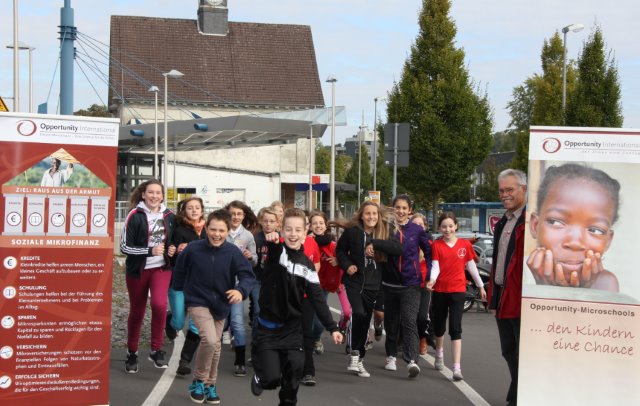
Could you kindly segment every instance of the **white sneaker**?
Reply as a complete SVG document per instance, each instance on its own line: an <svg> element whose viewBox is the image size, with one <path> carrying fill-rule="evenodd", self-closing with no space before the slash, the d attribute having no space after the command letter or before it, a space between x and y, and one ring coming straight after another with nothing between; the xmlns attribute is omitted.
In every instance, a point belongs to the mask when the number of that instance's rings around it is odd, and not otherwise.
<svg viewBox="0 0 640 406"><path fill-rule="evenodd" d="M360 361L359 356L359 351L355 350L353 351L352 351L349 357L349 364L347 368L348 371L357 372L359 372L359 365Z"/></svg>
<svg viewBox="0 0 640 406"><path fill-rule="evenodd" d="M461 381L464 379L460 369L455 369L453 372L453 380L456 381Z"/></svg>
<svg viewBox="0 0 640 406"><path fill-rule="evenodd" d="M365 369L362 361L359 361L358 364L358 376L361 377L366 378L370 377L370 376L369 372Z"/></svg>
<svg viewBox="0 0 640 406"><path fill-rule="evenodd" d="M392 356L388 356L387 358L386 356L386 362L384 368L387 370L391 371L395 371L397 370L396 361L396 357Z"/></svg>
<svg viewBox="0 0 640 406"><path fill-rule="evenodd" d="M225 345L230 345L231 343L231 335L229 331L224 331L222 335L222 344Z"/></svg>
<svg viewBox="0 0 640 406"><path fill-rule="evenodd" d="M418 365L413 361L412 361L407 365L408 373L409 378L413 378L415 377L420 373L420 369Z"/></svg>
<svg viewBox="0 0 640 406"><path fill-rule="evenodd" d="M436 355L435 359L434 366L435 369L440 371L441 370L444 368L444 364L443 357L437 357Z"/></svg>

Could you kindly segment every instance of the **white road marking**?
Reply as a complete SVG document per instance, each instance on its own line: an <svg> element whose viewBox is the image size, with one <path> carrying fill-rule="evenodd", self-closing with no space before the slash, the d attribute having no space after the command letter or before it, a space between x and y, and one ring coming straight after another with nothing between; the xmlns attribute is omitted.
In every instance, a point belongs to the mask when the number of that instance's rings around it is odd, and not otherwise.
<svg viewBox="0 0 640 406"><path fill-rule="evenodd" d="M475 406L490 406L490 404L478 393L469 385L464 381L453 381L452 378L453 374L451 370L445 367L440 372L452 382L471 403ZM427 354L420 356L433 368L435 360L433 356ZM332 307L329 308L332 312L340 315L341 311ZM387 334L383 330L383 334Z"/></svg>
<svg viewBox="0 0 640 406"><path fill-rule="evenodd" d="M161 403L172 384L176 376L175 371L180 359L180 355L185 339L183 332L180 331L174 341L172 354L168 362L168 368L166 368L157 383L143 403L142 406L155 406Z"/></svg>

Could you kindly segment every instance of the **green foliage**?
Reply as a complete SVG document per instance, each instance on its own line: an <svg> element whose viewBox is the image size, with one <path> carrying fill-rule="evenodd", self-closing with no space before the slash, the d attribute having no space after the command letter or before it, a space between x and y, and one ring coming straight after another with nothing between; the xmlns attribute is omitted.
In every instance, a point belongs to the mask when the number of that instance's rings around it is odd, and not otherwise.
<svg viewBox="0 0 640 406"><path fill-rule="evenodd" d="M528 159L529 137L529 132L530 131L526 130L516 132L516 147L515 152L516 152L513 163L512 168L521 170L526 173L528 170Z"/></svg>
<svg viewBox="0 0 640 406"><path fill-rule="evenodd" d="M330 173L330 159L331 161L330 152L330 148L324 147L321 142L318 141L316 145L315 154L315 173L321 174L325 174Z"/></svg>
<svg viewBox="0 0 640 406"><path fill-rule="evenodd" d="M352 166L352 159L348 155L342 154L344 155L338 155L335 160L335 171L336 181L346 182L346 178L348 169Z"/></svg>
<svg viewBox="0 0 640 406"><path fill-rule="evenodd" d="M410 144L410 166L398 170L398 183L415 197L422 196L434 206L445 191L469 187L470 177L476 166L484 160L491 147L491 113L487 95L480 92L469 77L465 67L463 50L455 47L456 26L449 16L450 0L423 0L423 8L419 16L420 31L411 50L410 56L405 63L400 82L394 84L388 95L388 114L390 122L409 122L411 127Z"/></svg>
<svg viewBox="0 0 640 406"><path fill-rule="evenodd" d="M107 107L103 105L92 104L88 109L82 109L75 112L74 111L74 115L78 116L101 117L111 117L111 115L108 111Z"/></svg>
<svg viewBox="0 0 640 406"><path fill-rule="evenodd" d="M330 174L331 149L330 146L323 146L319 141L316 146L316 153L315 172L319 174ZM335 159L335 173L336 181L344 182L346 177L347 171L351 164L351 158L346 155L337 155Z"/></svg>
<svg viewBox="0 0 640 406"><path fill-rule="evenodd" d="M488 202L496 202L501 200L498 192L499 187L498 184L498 176L500 172L508 167L510 165L497 165L495 159L489 158L484 166L482 183L476 187L476 199Z"/></svg>
<svg viewBox="0 0 640 406"><path fill-rule="evenodd" d="M563 125L562 98L562 76L564 55L563 42L557 30L550 39L544 41L541 53L541 59L542 75L536 74L526 79L523 84L514 88L511 101L506 104L511 116L510 127L516 131L516 149L515 166L526 171L528 166L529 127L535 125L558 126ZM567 61L566 78L566 88L567 94L571 94L576 85L576 73L573 61Z"/></svg>
<svg viewBox="0 0 640 406"><path fill-rule="evenodd" d="M617 69L614 58L605 56L605 44L600 27L596 27L585 44L578 60L579 81L567 104L567 125L576 126L599 127L621 127L623 123L620 99L621 95Z"/></svg>
<svg viewBox="0 0 640 406"><path fill-rule="evenodd" d="M514 151L516 147L516 131L506 130L507 131L497 132L493 134L493 143L492 152L505 152Z"/></svg>

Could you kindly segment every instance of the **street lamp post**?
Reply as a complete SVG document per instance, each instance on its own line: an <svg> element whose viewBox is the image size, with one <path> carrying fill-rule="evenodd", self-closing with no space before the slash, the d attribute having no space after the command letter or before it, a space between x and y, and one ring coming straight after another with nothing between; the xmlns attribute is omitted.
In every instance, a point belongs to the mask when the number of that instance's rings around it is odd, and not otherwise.
<svg viewBox="0 0 640 406"><path fill-rule="evenodd" d="M167 186L167 167L168 145L168 118L167 114L168 96L168 77L175 78L183 77L183 73L173 69L170 72L163 73L164 79L164 152L163 165L162 182L164 186L164 193L165 203L169 202L168 201ZM174 170L175 173L175 167Z"/></svg>
<svg viewBox="0 0 640 406"><path fill-rule="evenodd" d="M330 216L330 220L335 220L335 83L338 81L334 75L329 75L325 82L331 83L332 87L332 110L331 133L331 148L330 171L330 200L329 204Z"/></svg>
<svg viewBox="0 0 640 406"><path fill-rule="evenodd" d="M374 97L374 120L373 135L374 133L373 150L373 191L377 191L377 143L378 138L377 133L377 102L387 100L383 97Z"/></svg>
<svg viewBox="0 0 640 406"><path fill-rule="evenodd" d="M19 59L18 54L19 50L18 35L18 1L14 0L13 3L13 63L14 70L13 75L13 103L14 111L19 112Z"/></svg>
<svg viewBox="0 0 640 406"><path fill-rule="evenodd" d="M362 133L364 128L365 127L361 126L358 133L358 179L357 202L358 206L360 205L361 193L361 164L362 160L361 160L362 138Z"/></svg>
<svg viewBox="0 0 640 406"><path fill-rule="evenodd" d="M566 50L567 34L569 31L574 32L579 32L584 28L584 24L572 24L567 26L562 29L563 35L563 65L562 88L562 103L563 121L563 125L565 119L564 117L566 105Z"/></svg>
<svg viewBox="0 0 640 406"><path fill-rule="evenodd" d="M156 86L152 86L147 90L150 92L154 92L154 121L155 125L154 140L154 158L153 177L158 180L158 115L157 117L158 109L158 96L159 88Z"/></svg>
<svg viewBox="0 0 640 406"><path fill-rule="evenodd" d="M29 112L32 113L33 111L33 52L36 48L26 44L20 41L17 46L18 51L23 50L29 50ZM14 97L14 109L16 112L19 111L19 104L18 99ZM6 48L10 49L14 49L14 44L6 45Z"/></svg>

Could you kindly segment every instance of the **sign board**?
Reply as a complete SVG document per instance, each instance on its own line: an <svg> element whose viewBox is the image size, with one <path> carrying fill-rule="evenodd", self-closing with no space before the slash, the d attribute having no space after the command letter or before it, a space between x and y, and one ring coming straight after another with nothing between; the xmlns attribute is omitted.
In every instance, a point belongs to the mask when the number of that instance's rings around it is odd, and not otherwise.
<svg viewBox="0 0 640 406"><path fill-rule="evenodd" d="M395 128L397 124L397 128L398 140L397 146L399 151L409 151L410 124L408 123L387 123L384 128L384 149L385 151L389 150L393 151L394 147Z"/></svg>
<svg viewBox="0 0 640 406"><path fill-rule="evenodd" d="M409 167L409 151L398 151L397 160L397 167ZM384 164L386 165L393 166L394 162L394 155L393 150L390 151L386 150L384 152Z"/></svg>
<svg viewBox="0 0 640 406"><path fill-rule="evenodd" d="M369 200L377 204L380 204L381 202L381 192L379 191L368 191L368 199L365 200Z"/></svg>
<svg viewBox="0 0 640 406"><path fill-rule="evenodd" d="M486 209L486 224L485 228L490 234L494 234L495 225L498 223L506 211L507 210L502 208L500 209Z"/></svg>
<svg viewBox="0 0 640 406"><path fill-rule="evenodd" d="M528 181L527 225L525 229L518 401L519 406L547 404L566 405L640 404L640 398L634 388L640 380L640 276L634 261L640 220L637 211L640 194L637 181L640 177L640 130L604 128L533 127L530 131ZM579 387L558 382L590 383ZM528 260L537 267L527 265Z"/></svg>
<svg viewBox="0 0 640 406"><path fill-rule="evenodd" d="M116 172L119 125L116 119L10 113L0 116L0 205L4 214L0 222L0 292L0 316L2 323L0 338L0 405L62 404L69 405L109 404L110 343Z"/></svg>
<svg viewBox="0 0 640 406"><path fill-rule="evenodd" d="M0 112L7 112L9 111L7 106L1 96L0 99Z"/></svg>

